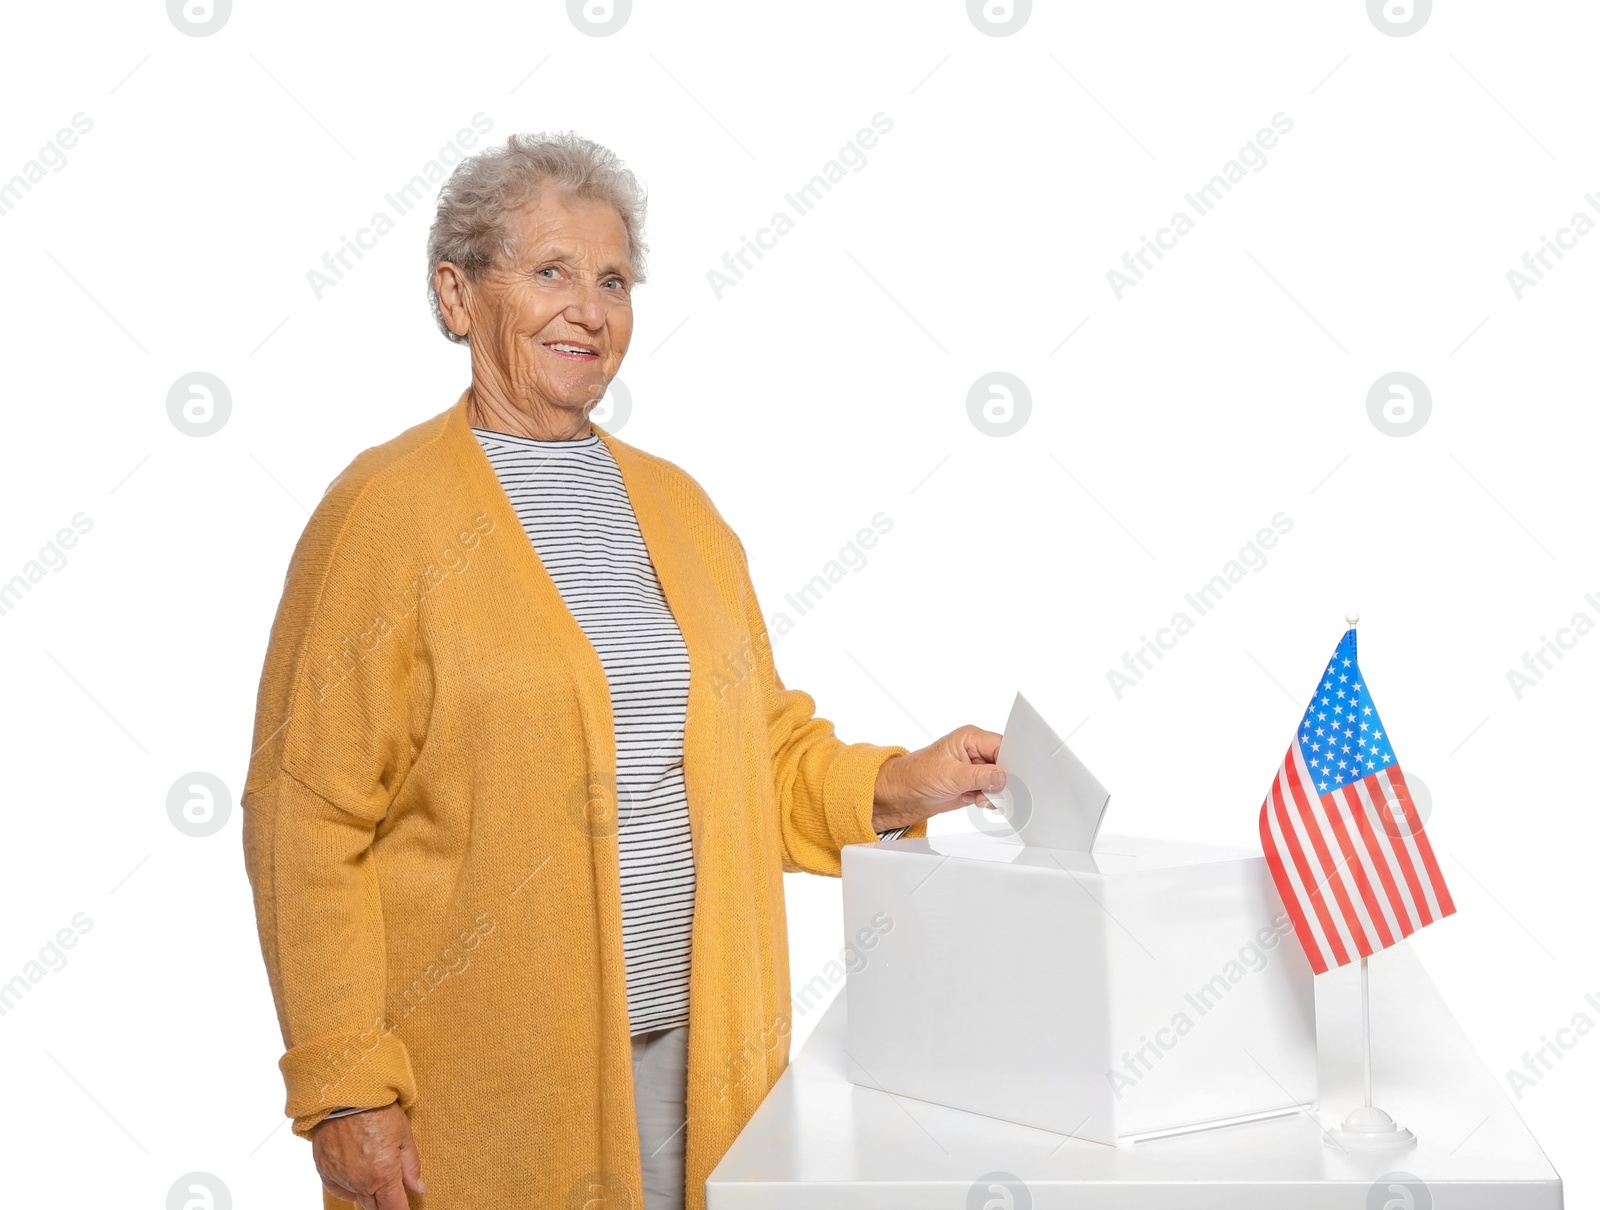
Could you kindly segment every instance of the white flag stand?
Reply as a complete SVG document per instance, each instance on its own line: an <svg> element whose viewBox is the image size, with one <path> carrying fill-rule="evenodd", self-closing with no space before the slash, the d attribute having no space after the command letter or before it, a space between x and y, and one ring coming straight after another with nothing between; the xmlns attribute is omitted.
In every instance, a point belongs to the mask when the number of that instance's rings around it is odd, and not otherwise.
<svg viewBox="0 0 1600 1210"><path fill-rule="evenodd" d="M1368 959L1364 955L1360 960L1360 971L1363 1077L1363 1105L1349 1113L1340 1125L1325 1132L1323 1140L1336 1146L1372 1151L1401 1148L1416 1142L1414 1132L1398 1125L1390 1114L1372 1104L1371 1082L1372 1068ZM1347 615L1347 623L1353 629L1360 617L1353 612Z"/></svg>
<svg viewBox="0 0 1600 1210"><path fill-rule="evenodd" d="M1370 1005L1368 982L1368 958L1362 957L1360 961L1362 1013L1363 1087L1363 1105L1351 1111L1339 1126L1325 1132L1324 1141L1347 1149L1382 1150L1406 1147L1416 1141L1413 1132L1397 1124L1390 1114L1372 1104L1371 1077Z"/></svg>

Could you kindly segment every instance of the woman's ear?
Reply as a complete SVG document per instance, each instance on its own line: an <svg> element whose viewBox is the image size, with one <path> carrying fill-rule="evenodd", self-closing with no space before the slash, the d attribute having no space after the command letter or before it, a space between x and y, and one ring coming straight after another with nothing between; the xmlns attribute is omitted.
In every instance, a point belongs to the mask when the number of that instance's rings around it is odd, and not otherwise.
<svg viewBox="0 0 1600 1210"><path fill-rule="evenodd" d="M469 336L471 326L468 299L471 284L460 266L448 261L440 263L435 267L433 281L435 292L439 301L440 312L448 328L458 336Z"/></svg>

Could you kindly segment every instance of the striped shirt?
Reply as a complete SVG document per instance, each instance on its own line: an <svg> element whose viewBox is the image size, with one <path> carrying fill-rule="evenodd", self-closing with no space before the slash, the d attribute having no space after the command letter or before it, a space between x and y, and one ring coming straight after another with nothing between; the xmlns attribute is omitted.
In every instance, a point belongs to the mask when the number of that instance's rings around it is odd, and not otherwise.
<svg viewBox="0 0 1600 1210"><path fill-rule="evenodd" d="M695 894L695 873L683 769L683 746L689 682L688 651L659 583L617 465L597 432L576 440L540 440L488 430L473 429L537 553L567 607L595 649L607 678L615 729L619 867L629 1026L633 1034L687 1023L690 936Z"/></svg>

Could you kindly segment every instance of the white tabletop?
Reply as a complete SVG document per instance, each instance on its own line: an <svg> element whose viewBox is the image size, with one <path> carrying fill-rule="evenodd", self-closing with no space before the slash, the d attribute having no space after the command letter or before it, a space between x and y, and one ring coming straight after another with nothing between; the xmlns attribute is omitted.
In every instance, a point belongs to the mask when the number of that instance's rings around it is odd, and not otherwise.
<svg viewBox="0 0 1600 1210"><path fill-rule="evenodd" d="M1463 1034L1409 947L1401 945L1373 959L1374 1099L1418 1136L1413 1147L1376 1156L1343 1150L1323 1141L1324 1126L1336 1124L1358 1096L1359 1063L1325 1061L1321 1111L1114 1148L850 1084L846 1077L846 995L839 996L707 1182L708 1210L854 1210L960 1210L979 1207L1031 1210L1360 1210L1388 1205L1444 1210L1561 1210L1561 1180ZM1331 996L1319 989L1319 1033L1350 1035L1360 1016L1353 967L1326 977ZM1421 1178L1427 1192L1412 1199L1372 1187L1379 1176L1398 1171ZM976 1178L996 1171L1018 1177L1025 1188L1008 1193L972 1193Z"/></svg>

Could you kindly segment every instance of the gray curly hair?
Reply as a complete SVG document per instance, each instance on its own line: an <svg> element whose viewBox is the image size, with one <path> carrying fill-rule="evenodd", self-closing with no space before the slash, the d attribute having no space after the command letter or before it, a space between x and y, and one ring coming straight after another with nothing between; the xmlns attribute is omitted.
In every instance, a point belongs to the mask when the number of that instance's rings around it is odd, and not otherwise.
<svg viewBox="0 0 1600 1210"><path fill-rule="evenodd" d="M617 210L627 234L630 268L635 284L644 283L647 247L642 237L647 198L637 178L610 149L570 132L512 135L503 146L490 148L460 162L441 189L427 243L429 303L436 322L447 339L464 344L468 339L451 331L444 320L433 284L434 271L442 261L458 264L472 281L488 267L508 262L515 254L515 240L508 221L509 214L536 200L545 186L580 197L609 203Z"/></svg>

